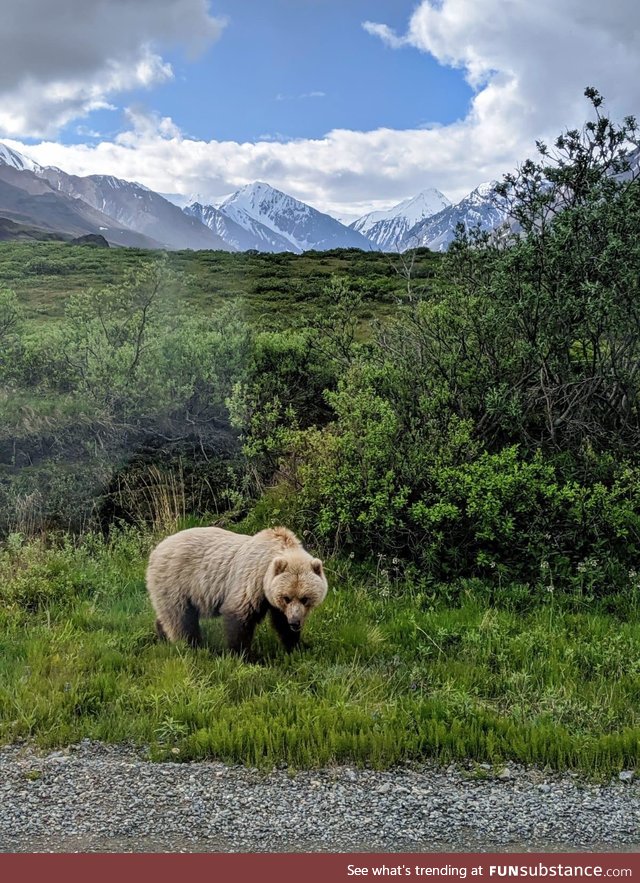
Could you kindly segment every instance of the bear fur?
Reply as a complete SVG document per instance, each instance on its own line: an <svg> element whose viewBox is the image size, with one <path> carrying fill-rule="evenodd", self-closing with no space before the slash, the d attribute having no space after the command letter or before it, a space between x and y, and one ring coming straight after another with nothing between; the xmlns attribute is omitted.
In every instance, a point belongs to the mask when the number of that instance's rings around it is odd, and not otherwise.
<svg viewBox="0 0 640 883"><path fill-rule="evenodd" d="M146 575L147 588L157 617L156 626L158 636L173 642L185 638L193 647L201 644L200 617L222 616L229 650L248 654L256 625L269 613L274 627L286 649L291 652L299 643L301 630L308 613L323 602L328 590L321 560L311 556L292 532L282 527L264 530L252 536L238 534L216 527L187 529L165 538L151 553Z"/></svg>

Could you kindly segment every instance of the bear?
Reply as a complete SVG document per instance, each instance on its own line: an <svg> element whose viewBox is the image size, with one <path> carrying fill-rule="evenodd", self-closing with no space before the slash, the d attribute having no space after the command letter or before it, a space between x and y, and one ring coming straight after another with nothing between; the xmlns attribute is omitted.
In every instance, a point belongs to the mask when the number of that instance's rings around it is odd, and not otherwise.
<svg viewBox="0 0 640 883"><path fill-rule="evenodd" d="M324 601L328 588L322 561L308 553L294 534L284 526L266 529L252 536L239 534L216 527L185 529L162 540L151 552L146 574L147 589L156 614L156 630L159 638L174 642L183 638L193 647L201 646L200 617L222 616L229 650L249 656L255 628L269 612L272 624L286 650L290 652L299 646L302 628L308 613Z"/></svg>

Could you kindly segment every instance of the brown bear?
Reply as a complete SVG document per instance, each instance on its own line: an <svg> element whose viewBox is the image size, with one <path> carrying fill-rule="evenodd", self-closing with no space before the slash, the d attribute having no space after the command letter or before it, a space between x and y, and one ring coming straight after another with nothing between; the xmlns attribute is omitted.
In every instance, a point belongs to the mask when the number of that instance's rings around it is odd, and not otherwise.
<svg viewBox="0 0 640 883"><path fill-rule="evenodd" d="M264 530L251 537L214 527L185 529L162 540L151 553L146 575L147 588L157 616L156 627L159 637L173 641L185 638L193 647L201 644L199 617L223 616L229 650L248 654L256 626L269 612L273 625L286 649L291 652L299 644L301 630L308 613L323 601L328 590L321 560L311 556L292 532L282 527Z"/></svg>

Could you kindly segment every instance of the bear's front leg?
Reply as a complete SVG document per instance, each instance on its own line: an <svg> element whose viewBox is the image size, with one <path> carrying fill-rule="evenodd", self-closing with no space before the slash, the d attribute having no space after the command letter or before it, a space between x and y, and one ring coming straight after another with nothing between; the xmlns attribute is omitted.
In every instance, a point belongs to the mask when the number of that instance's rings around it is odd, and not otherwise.
<svg viewBox="0 0 640 883"><path fill-rule="evenodd" d="M300 646L301 631L292 629L288 622L286 617L279 609L271 607L270 612L271 620L274 628L278 634L287 652L291 652Z"/></svg>
<svg viewBox="0 0 640 883"><path fill-rule="evenodd" d="M224 618L224 624L227 643L229 650L240 655L249 655L255 629L257 623L255 617L244 619L236 615L226 615Z"/></svg>

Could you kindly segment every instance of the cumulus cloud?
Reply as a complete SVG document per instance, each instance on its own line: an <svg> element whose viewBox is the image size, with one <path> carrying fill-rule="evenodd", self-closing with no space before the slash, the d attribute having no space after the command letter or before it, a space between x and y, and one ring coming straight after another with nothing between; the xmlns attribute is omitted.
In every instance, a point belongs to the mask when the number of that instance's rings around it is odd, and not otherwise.
<svg viewBox="0 0 640 883"><path fill-rule="evenodd" d="M219 35L225 23L209 14L205 0L57 0L22 0L4 5L0 33L0 133L9 136L50 136L71 120L97 109L109 107L112 96L137 88L148 88L173 77L171 66L160 56L164 46L181 45L190 53L198 53Z"/></svg>
<svg viewBox="0 0 640 883"><path fill-rule="evenodd" d="M476 91L467 116L453 124L403 131L386 129L364 132L336 129L317 139L263 139L250 143L199 141L184 136L172 120L130 109L128 130L115 139L87 145L63 146L50 141L26 147L15 141L11 144L43 164L52 164L78 174L108 173L135 180L164 193L202 193L214 199L254 180L264 180L321 209L343 216L386 207L427 187L437 187L452 199L460 198L483 181L499 177L534 152L535 138L553 138L564 126L581 124L590 111L583 92L585 85L594 85L607 97L607 110L617 117L636 111L640 102L640 5L634 0L603 4L598 0L510 0L423 0L412 15L404 34L398 36L386 26L368 22L367 31L399 51L426 51L445 65L459 67Z"/></svg>
<svg viewBox="0 0 640 883"><path fill-rule="evenodd" d="M603 3L598 0L488 0L422 0L411 17L406 34L398 38L387 26L364 22L363 28L396 48L412 46L430 54L443 64L461 69L476 92L470 113L465 123L470 134L497 140L506 136L516 144L529 143L538 136L556 133L560 127L582 123L585 110L582 93L585 86L594 85L608 98L608 111L619 115L634 111L640 101L640 55L637 50L640 37L640 5L634 0L618 0L614 3Z"/></svg>
<svg viewBox="0 0 640 883"><path fill-rule="evenodd" d="M54 165L79 175L106 173L137 181L161 193L205 193L211 201L255 180L262 180L325 211L343 216L385 207L428 186L438 187L451 198L461 197L481 181L497 175L510 166L507 155L494 145L481 143L470 157L465 124L433 130L396 131L387 128L369 132L335 130L320 139L263 140L258 142L200 141L183 136L170 118L163 118L138 111L129 111L130 128L111 141L79 145L64 145L51 141L29 146L11 139L6 143L44 165Z"/></svg>

